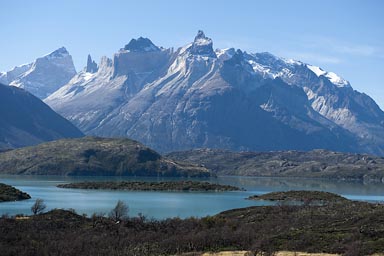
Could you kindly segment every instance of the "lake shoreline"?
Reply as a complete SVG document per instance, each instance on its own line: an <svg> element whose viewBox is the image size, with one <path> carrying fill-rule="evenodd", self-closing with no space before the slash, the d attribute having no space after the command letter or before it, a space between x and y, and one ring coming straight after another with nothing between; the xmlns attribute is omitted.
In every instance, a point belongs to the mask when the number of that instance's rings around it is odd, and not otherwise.
<svg viewBox="0 0 384 256"><path fill-rule="evenodd" d="M109 177L87 176L80 177L48 176L6 175L0 175L1 182L8 184L28 193L34 198L41 198L47 203L47 209L60 208L64 205L75 210L81 214L86 214L90 215L95 212L106 212L118 199L126 202L129 206L132 214L142 213L160 220L175 217L185 218L192 217L201 217L236 208L240 208L258 205L268 205L269 201L261 201L243 200L252 195L259 195L274 191L303 190L317 190L326 191L338 194L350 199L376 203L384 202L384 187L379 184L367 184L359 182L345 182L303 178L299 179L287 178L225 176L206 178L193 178L188 180L208 182L234 186L246 189L246 191L202 192L174 191L135 191L113 190L81 189L65 189L57 188L57 184L62 184L87 181L144 181L157 182L186 180L182 178L146 177ZM15 202L3 202L0 206L0 214L14 215L18 213L29 214L32 200L26 200ZM165 203L168 208L162 208Z"/></svg>

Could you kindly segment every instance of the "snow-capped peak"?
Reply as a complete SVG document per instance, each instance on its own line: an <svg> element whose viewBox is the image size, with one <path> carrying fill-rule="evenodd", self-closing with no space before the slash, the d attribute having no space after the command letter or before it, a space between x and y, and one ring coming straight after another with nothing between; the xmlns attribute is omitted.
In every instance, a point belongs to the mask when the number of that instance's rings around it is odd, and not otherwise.
<svg viewBox="0 0 384 256"><path fill-rule="evenodd" d="M76 71L71 56L64 46L54 51L37 59L31 63L16 67L4 75L1 76L1 81L13 86L23 88L41 99L47 98L46 97L68 82L76 73Z"/></svg>
<svg viewBox="0 0 384 256"><path fill-rule="evenodd" d="M315 73L317 77L324 76L329 79L328 80L334 84L339 87L350 87L350 85L348 81L339 76L333 72L327 72L323 70L319 67L307 64L306 66L314 73Z"/></svg>
<svg viewBox="0 0 384 256"><path fill-rule="evenodd" d="M147 38L140 37L137 39L131 39L131 40L124 48L125 51L136 52L147 52L160 51L160 48L153 44L151 40Z"/></svg>

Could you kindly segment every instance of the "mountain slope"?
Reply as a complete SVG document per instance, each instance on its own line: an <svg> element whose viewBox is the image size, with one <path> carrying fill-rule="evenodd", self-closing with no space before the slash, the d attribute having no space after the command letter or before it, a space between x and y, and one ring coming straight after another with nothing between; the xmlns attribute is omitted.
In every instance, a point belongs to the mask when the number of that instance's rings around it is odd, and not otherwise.
<svg viewBox="0 0 384 256"><path fill-rule="evenodd" d="M286 60L276 57L268 53L260 53L256 54L247 54L247 60L252 63L255 71L261 73L266 77L279 77L287 83L302 88L307 95L308 100L314 110L326 118L334 122L341 127L349 131L358 137L361 145L368 152L375 152L380 154L384 154L383 150L384 140L384 114L372 98L365 94L353 90L349 82L332 72L327 72L318 67L303 63L298 61Z"/></svg>
<svg viewBox="0 0 384 256"><path fill-rule="evenodd" d="M76 73L72 58L64 47L62 47L47 55L36 59L33 63L25 64L5 73L0 73L0 83L7 84L22 88L28 91L41 99L43 99L67 83Z"/></svg>
<svg viewBox="0 0 384 256"><path fill-rule="evenodd" d="M80 137L84 135L74 126L68 121L56 113L40 100L34 96L22 89L11 86L8 86L0 84L0 148L11 148L37 144L42 142L61 138L72 137Z"/></svg>
<svg viewBox="0 0 384 256"><path fill-rule="evenodd" d="M296 61L278 58L268 53L251 54L235 49L213 50L213 42L200 30L193 42L175 51L155 46L149 39L141 38L133 40L110 59L103 57L96 72L82 71L67 84L48 97L45 102L88 134L103 136L125 136L134 138L162 152L202 147L242 150L278 150L291 149L306 150L321 148L340 151L367 152L377 154L384 154L384 114L371 98L353 90L349 83L332 72L326 72L316 67Z"/></svg>
<svg viewBox="0 0 384 256"><path fill-rule="evenodd" d="M135 141L128 139L113 139L90 137L85 137L78 139L64 139L40 144L36 146L22 148L0 153L0 173L5 174L48 175L80 175L129 176L182 176L186 177L201 176L211 176L207 169L195 165L178 162L163 157L156 152Z"/></svg>

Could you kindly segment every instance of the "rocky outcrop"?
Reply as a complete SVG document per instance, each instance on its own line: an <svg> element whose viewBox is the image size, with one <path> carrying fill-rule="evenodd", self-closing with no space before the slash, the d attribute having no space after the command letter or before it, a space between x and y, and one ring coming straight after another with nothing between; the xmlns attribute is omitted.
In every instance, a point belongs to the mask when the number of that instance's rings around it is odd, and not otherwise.
<svg viewBox="0 0 384 256"><path fill-rule="evenodd" d="M86 72L92 73L96 73L98 71L98 67L96 62L92 60L91 56L89 55L88 54L87 61Z"/></svg>

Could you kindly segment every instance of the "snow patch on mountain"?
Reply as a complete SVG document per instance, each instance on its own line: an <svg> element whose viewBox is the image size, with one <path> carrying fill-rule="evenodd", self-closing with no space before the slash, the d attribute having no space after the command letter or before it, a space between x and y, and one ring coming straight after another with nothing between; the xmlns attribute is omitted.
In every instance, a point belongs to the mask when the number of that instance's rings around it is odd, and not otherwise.
<svg viewBox="0 0 384 256"><path fill-rule="evenodd" d="M338 86L339 87L351 87L348 81L342 78L336 74L332 72L327 72L325 76L334 84Z"/></svg>
<svg viewBox="0 0 384 256"><path fill-rule="evenodd" d="M216 55L219 60L223 62L224 61L228 60L234 56L236 52L234 48L227 48L225 49L216 49L215 52Z"/></svg>
<svg viewBox="0 0 384 256"><path fill-rule="evenodd" d="M321 76L325 76L326 77L334 84L339 87L350 87L350 85L348 81L342 78L333 72L327 72L323 70L319 67L307 64L306 66L319 77Z"/></svg>
<svg viewBox="0 0 384 256"><path fill-rule="evenodd" d="M273 79L277 77L278 75L279 74L274 72L269 68L260 64L253 60L248 60L248 62L252 67L254 71L255 72L260 74L265 78L271 78Z"/></svg>
<svg viewBox="0 0 384 256"><path fill-rule="evenodd" d="M326 74L326 72L319 67L310 65L307 65L307 67L319 77L322 75Z"/></svg>

